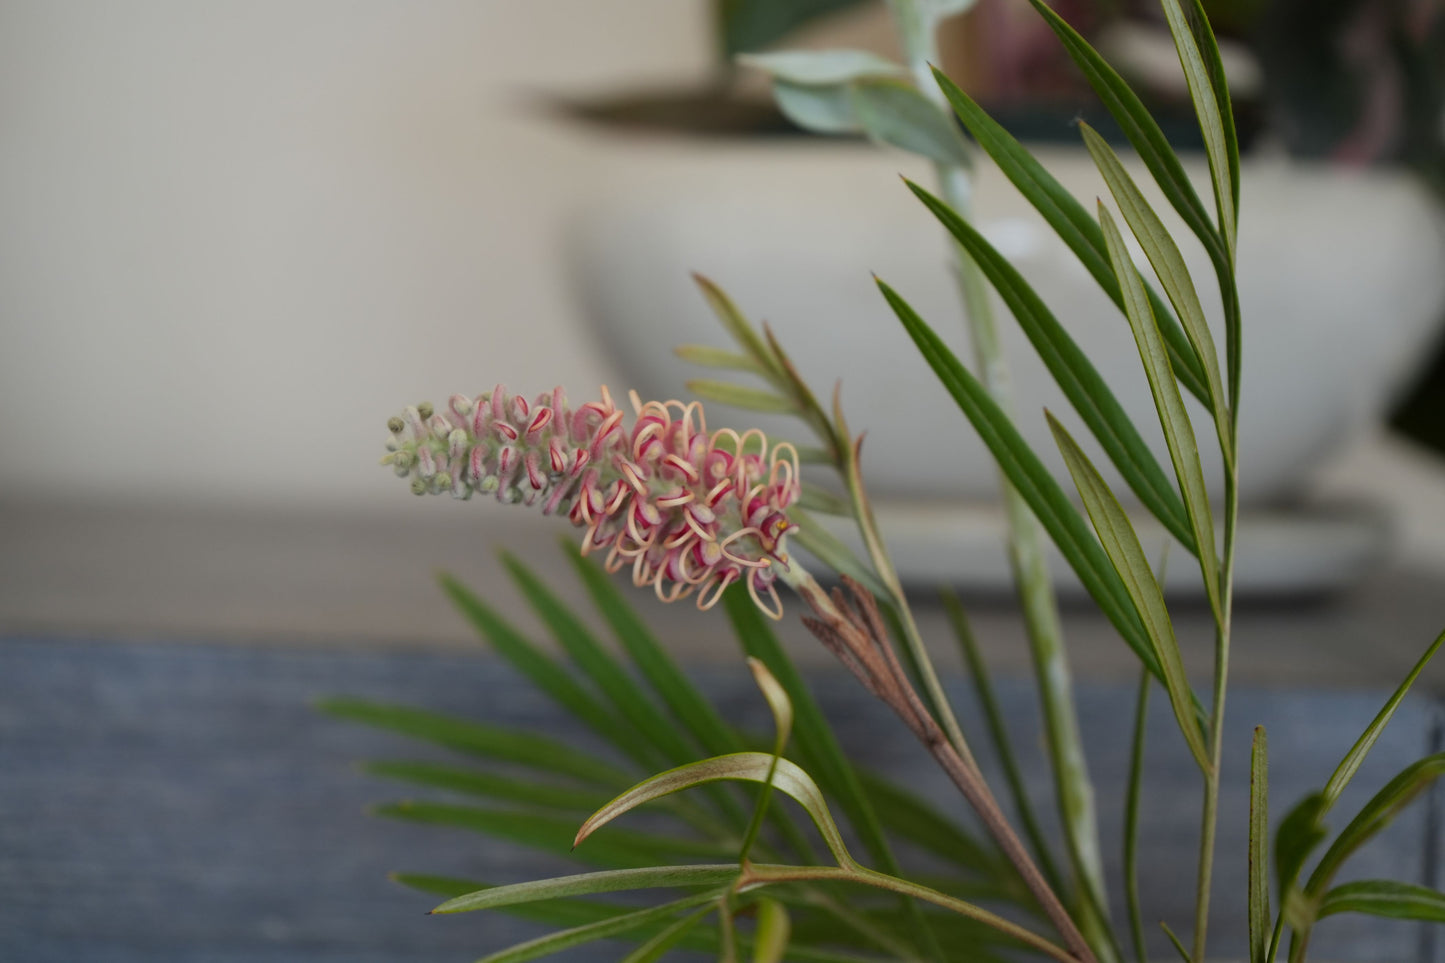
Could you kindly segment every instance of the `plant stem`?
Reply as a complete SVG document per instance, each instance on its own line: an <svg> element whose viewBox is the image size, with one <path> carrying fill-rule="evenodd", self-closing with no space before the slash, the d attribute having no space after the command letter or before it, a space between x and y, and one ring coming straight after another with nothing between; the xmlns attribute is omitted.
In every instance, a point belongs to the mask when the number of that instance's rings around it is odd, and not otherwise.
<svg viewBox="0 0 1445 963"><path fill-rule="evenodd" d="M1040 694L1052 773L1069 856L1081 891L1081 917L1095 947L1106 959L1114 959L1092 787L1083 750L1055 595L1039 525L1019 493L1000 475L1000 487L1005 502L1011 562ZM995 402L1012 415L1011 380L993 316L987 285L974 260L958 248L958 277L981 378ZM916 86L952 121L952 113L932 74L931 63L937 59L933 24L918 0L889 0ZM972 187L968 172L958 167L937 163L934 168L945 200L965 221L970 218Z"/></svg>
<svg viewBox="0 0 1445 963"><path fill-rule="evenodd" d="M855 446L844 455L843 474L853 504L856 519L875 570L893 600L911 663L916 669L936 718L956 750L969 766L977 771L977 763L958 723L917 626L888 551L880 533L864 488L858 451ZM846 431L840 412L836 417L839 427Z"/></svg>
<svg viewBox="0 0 1445 963"><path fill-rule="evenodd" d="M717 906L719 921L719 932L720 940L719 963L737 963L736 948L736 938L731 905L731 891L718 899Z"/></svg>
<svg viewBox="0 0 1445 963"><path fill-rule="evenodd" d="M992 793L974 768L969 768L938 731L937 738L924 737L929 750L975 810L986 828L1019 871L1025 882L1073 952L1082 960L1095 960L1096 955L1043 877L1004 815Z"/></svg>
<svg viewBox="0 0 1445 963"><path fill-rule="evenodd" d="M1062 963L1078 963L1078 957L1056 944L1021 926L970 903L911 882L871 870L856 864L841 866L786 866L761 864L744 866L736 888L741 891L752 885L769 883L828 880L854 882L928 902L989 926Z"/></svg>
<svg viewBox="0 0 1445 963"><path fill-rule="evenodd" d="M1139 963L1147 963L1142 916L1138 895L1137 862L1138 818L1149 692L1152 677L1147 668L1142 670L1136 707L1124 822L1123 857L1123 871L1125 895L1134 948Z"/></svg>
<svg viewBox="0 0 1445 963"><path fill-rule="evenodd" d="M1237 436L1230 439L1235 455L1225 472L1225 515L1224 538L1220 575L1221 583L1221 618L1217 626L1210 732L1211 767L1205 774L1205 793L1202 818L1192 960L1203 961L1206 943L1212 879L1212 869L1218 812L1218 801L1232 616L1233 570L1238 512Z"/></svg>
<svg viewBox="0 0 1445 963"><path fill-rule="evenodd" d="M1078 960L1093 963L1098 958L1006 818L978 768L959 753L915 690L889 642L875 599L856 583L844 578L845 585L854 595L854 611L844 613L849 604L841 589L830 596L805 569L785 562L778 575L814 609L818 619L803 618L806 625L857 677L877 697L890 706L926 748L968 802Z"/></svg>
<svg viewBox="0 0 1445 963"><path fill-rule="evenodd" d="M955 595L945 592L942 598L963 654L965 666L972 680L976 697L993 741L995 752L1001 767L1025 835L1034 849L1042 872L1053 888L1061 891L1064 887L1061 876L1052 861L1043 833L1028 797L1019 765L1008 736L1007 726L993 689L986 665L979 650L965 611Z"/></svg>
<svg viewBox="0 0 1445 963"><path fill-rule="evenodd" d="M850 507L884 594L890 597L898 618L898 628L910 665L918 676L933 712L962 756L973 764L973 757L921 637L867 497L859 461L861 440L855 443L843 415L839 393L835 390L833 402L833 419L829 418L765 323L764 332L774 371L769 377L782 392L793 395L801 410L801 416L826 443L849 496Z"/></svg>

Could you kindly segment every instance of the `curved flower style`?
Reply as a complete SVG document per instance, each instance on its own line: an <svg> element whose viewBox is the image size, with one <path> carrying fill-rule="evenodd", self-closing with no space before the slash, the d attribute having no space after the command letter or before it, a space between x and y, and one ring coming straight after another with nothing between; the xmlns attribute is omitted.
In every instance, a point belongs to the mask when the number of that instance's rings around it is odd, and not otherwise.
<svg viewBox="0 0 1445 963"><path fill-rule="evenodd" d="M759 608L776 620L782 614L773 564L786 565L783 538L792 525L785 512L799 495L797 451L789 443L770 447L763 432L722 429L709 435L700 403L641 401L635 392L629 394L636 418L629 432L605 385L600 399L570 410L561 387L530 402L499 385L475 398L454 394L441 412L424 402L388 420L387 463L420 495L447 492L465 500L474 493L493 494L504 503L542 504L543 514L565 513L575 525L586 528L582 553L606 548L609 572L631 564L634 585L651 585L661 600L671 602L696 592L699 609L710 609L729 585L742 579Z"/></svg>

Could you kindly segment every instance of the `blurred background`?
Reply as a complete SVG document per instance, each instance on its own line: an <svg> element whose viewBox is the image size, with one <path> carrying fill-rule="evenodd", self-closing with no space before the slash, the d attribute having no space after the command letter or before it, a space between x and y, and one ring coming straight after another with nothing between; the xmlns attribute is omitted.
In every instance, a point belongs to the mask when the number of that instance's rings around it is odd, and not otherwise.
<svg viewBox="0 0 1445 963"><path fill-rule="evenodd" d="M243 733L257 752L317 753L338 765L361 748L297 714L291 728L257 735L253 694L287 692L290 706L347 683L384 692L393 667L421 659L440 686L472 643L434 586L438 567L486 590L503 612L532 625L501 579L493 549L507 544L579 599L554 544L566 526L498 505L412 498L378 461L386 418L406 404L504 384L530 395L563 383L578 401L601 386L678 393L692 373L668 360L677 342L723 343L687 273L713 276L756 318L770 320L820 390L841 376L852 427L870 432L867 467L903 572L920 591L950 581L974 602L983 646L1005 676L1027 670L991 501L993 471L870 287L869 270L890 278L962 347L943 235L896 182L899 171L928 182L926 162L851 139L803 136L771 107L766 83L730 68L733 53L785 45L864 48L897 57L884 4L870 0L669 0L188 2L184 0L0 0L0 826L0 888L32 910L87 876L83 857L63 871L24 827L51 825L53 845L89 852L76 822L103 805L107 783L84 779L82 744L109 758L115 718L151 734L157 767L179 779L164 732ZM1246 686L1324 693L1392 685L1445 620L1445 3L1422 0L1213 0L1246 148L1241 248L1246 325L1247 498L1236 675ZM1077 145L1076 119L1102 124L1101 111L1023 0L983 0L941 37L942 64L1084 197L1099 190ZM1143 427L1148 396L1127 333L1002 177L979 164L978 220L1092 350ZM1175 57L1153 2L1056 3L1142 89L1181 149L1197 143ZM1076 672L1102 694L1134 675L1128 656L1085 602L1067 603ZM726 680L736 660L723 627L686 610L646 609L686 659ZM36 911L10 927L14 959L73 958L82 924ZM1024 340L1010 345L1027 432L1052 396ZM294 946L301 931L282 907L244 931L271 947ZM186 686L197 715L149 713L171 683ZM1190 658L1209 664L1204 614L1195 612ZM825 672L825 657L785 628L799 658ZM924 606L925 630L941 640L942 617ZM57 785L79 802L47 811ZM412 701L426 700L426 680L407 676ZM182 779L179 799L214 798Z"/></svg>
<svg viewBox="0 0 1445 963"><path fill-rule="evenodd" d="M364 608L354 579L382 573L426 597L436 549L405 527L439 525L479 547L489 526L548 526L489 505L414 504L373 461L385 418L406 403L505 384L531 394L560 383L581 398L603 385L679 393L689 372L669 359L681 341L723 342L686 275L707 272L792 343L818 386L841 377L854 424L871 432L869 467L878 495L928 496L981 551L920 548L914 570L1001 585L995 533L966 512L992 497L988 461L936 388L897 389L924 371L870 289L870 269L894 279L967 354L939 232L895 183L897 171L928 177L921 160L854 141L793 135L760 81L729 69L730 53L784 43L894 50L882 3L548 3L87 4L0 3L0 405L0 484L9 535L0 616L12 626L227 630L348 635L429 627ZM1351 527L1318 537L1347 539L1328 580L1287 585L1335 590L1385 557L1445 573L1445 499L1429 444L1440 445L1440 297L1441 92L1439 3L1344 0L1306 17L1291 1L1216 4L1250 154L1244 241L1249 338L1246 453L1256 506L1295 508L1312 498L1351 503ZM1094 193L1071 121L1100 112L1024 4L992 1L949 24L943 59L976 94L1045 150L1064 183ZM1001 177L981 169L979 220L1069 320L1128 403L1148 401L1123 328ZM1196 138L1163 31L1146 2L1065 6L1151 97L1183 147ZM1013 347L1025 428L1048 450L1037 411L1053 397L1022 338ZM347 547L332 558L304 531L326 517ZM917 433L949 436L943 455L920 456ZM1387 547L1376 521L1409 515ZM310 602L289 605L302 563ZM236 534L203 526L243 515Z"/></svg>

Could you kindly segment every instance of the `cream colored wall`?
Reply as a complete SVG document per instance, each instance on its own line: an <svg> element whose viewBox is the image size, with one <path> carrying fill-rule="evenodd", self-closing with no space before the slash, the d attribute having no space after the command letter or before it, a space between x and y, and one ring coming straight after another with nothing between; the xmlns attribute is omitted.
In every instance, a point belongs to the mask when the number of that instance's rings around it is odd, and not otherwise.
<svg viewBox="0 0 1445 963"><path fill-rule="evenodd" d="M0 491L10 498L43 492L68 498L152 496L285 506L397 503L396 480L375 466L385 418L406 401L483 389L499 378L530 392L562 381L586 393L611 374L593 350L556 256L567 212L588 191L592 139L527 109L529 93L597 91L650 79L688 81L707 70L709 41L704 0L427 0L276 0L76 2L0 0Z"/></svg>

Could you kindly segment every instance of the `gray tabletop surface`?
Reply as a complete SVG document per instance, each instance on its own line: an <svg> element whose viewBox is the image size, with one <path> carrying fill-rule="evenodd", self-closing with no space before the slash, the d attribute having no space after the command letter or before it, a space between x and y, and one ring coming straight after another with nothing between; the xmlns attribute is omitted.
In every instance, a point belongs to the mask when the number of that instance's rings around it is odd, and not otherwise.
<svg viewBox="0 0 1445 963"><path fill-rule="evenodd" d="M408 796L410 789L364 777L352 765L361 758L435 755L403 739L330 719L311 708L319 695L345 693L406 703L552 733L588 746L588 737L500 662L485 653L441 650L102 641L14 636L0 639L0 961L178 962L183 961L465 961L541 930L493 913L441 918L422 915L434 899L390 884L385 873L400 870L509 882L567 870L568 865L466 832L392 822L365 815L366 804ZM1243 957L1246 768L1251 726L1270 729L1274 816L1323 780L1383 700L1381 691L1277 690L1244 686L1232 694L1213 924L1220 959ZM1140 847L1146 913L1188 930L1199 784L1162 698L1154 700ZM907 782L946 809L957 810L950 788L904 729L842 672L818 667L808 673L825 711L859 762ZM1109 874L1117 880L1121 773L1127 761L1131 686L1087 681L1080 688L1079 708L1096 778ZM1418 925L1345 915L1322 924L1315 946L1318 959L1381 961L1435 958ZM1435 703L1423 698L1407 701L1336 810L1345 815L1438 737ZM1415 806L1350 866L1350 875L1420 880L1440 849L1426 818L1432 804ZM730 721L765 730L767 711L737 663L693 672ZM1003 679L1000 692L1036 796L1047 794L1030 686ZM969 693L951 677L967 728L979 732ZM619 959L618 945L600 944L571 959Z"/></svg>

